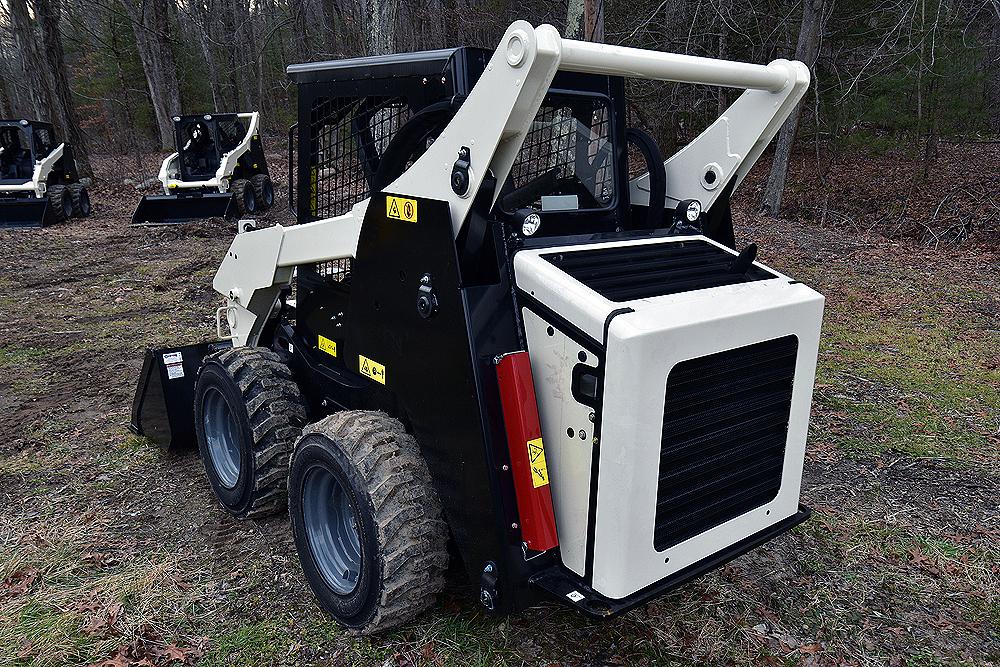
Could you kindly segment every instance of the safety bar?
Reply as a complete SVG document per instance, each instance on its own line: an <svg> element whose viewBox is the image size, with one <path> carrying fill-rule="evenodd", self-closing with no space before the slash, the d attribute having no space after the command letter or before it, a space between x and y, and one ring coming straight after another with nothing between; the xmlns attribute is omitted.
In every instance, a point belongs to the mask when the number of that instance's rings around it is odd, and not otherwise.
<svg viewBox="0 0 1000 667"><path fill-rule="evenodd" d="M768 66L654 51L605 44L561 39L561 49L560 70L696 84L764 90L776 92L782 89L789 80L789 71L784 67L773 65Z"/></svg>

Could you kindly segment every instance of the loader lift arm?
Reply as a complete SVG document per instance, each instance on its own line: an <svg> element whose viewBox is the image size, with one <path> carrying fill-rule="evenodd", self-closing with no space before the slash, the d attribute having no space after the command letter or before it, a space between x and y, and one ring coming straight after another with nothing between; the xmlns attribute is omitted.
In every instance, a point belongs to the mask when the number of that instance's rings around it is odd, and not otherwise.
<svg viewBox="0 0 1000 667"><path fill-rule="evenodd" d="M747 89L706 131L664 163L667 179L666 206L688 199L698 199L706 210L723 193L738 185L805 93L810 73L803 63L778 59L765 66L562 39L554 27L518 21L509 27L481 77L444 131L412 166L384 189L389 192L444 201L449 204L454 236L458 235L485 178L490 175L502 184L507 177L557 70ZM234 345L255 345L274 307L281 289L290 283L295 265L354 257L362 222L370 200L363 200L345 215L287 228L279 226L237 234L213 281L214 288L226 297L226 305L217 311L219 330L225 315ZM649 174L633 179L628 186L631 204L647 205L649 201ZM467 184L452 186L452 170L461 152L467 161Z"/></svg>

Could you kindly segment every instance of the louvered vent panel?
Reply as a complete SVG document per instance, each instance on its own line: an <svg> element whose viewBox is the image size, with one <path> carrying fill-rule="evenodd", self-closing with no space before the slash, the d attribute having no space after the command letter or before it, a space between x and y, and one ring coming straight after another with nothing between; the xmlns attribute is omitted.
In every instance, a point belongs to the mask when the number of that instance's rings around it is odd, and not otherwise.
<svg viewBox="0 0 1000 667"><path fill-rule="evenodd" d="M735 259L734 255L702 240L693 240L653 244L634 245L548 254L544 258L609 300L618 302L775 278L774 274L758 266L752 266L746 273L734 273L729 269Z"/></svg>
<svg viewBox="0 0 1000 667"><path fill-rule="evenodd" d="M780 489L798 341L794 335L780 338L677 363L667 379L653 548L661 551L773 500Z"/></svg>

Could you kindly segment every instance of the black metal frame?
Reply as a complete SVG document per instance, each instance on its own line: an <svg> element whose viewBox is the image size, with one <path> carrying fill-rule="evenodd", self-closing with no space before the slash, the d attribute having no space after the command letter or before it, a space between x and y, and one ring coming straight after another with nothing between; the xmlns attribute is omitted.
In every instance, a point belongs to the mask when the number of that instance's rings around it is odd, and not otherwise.
<svg viewBox="0 0 1000 667"><path fill-rule="evenodd" d="M231 150L242 141L245 136L247 128L236 113L219 113L213 114L175 116L173 120L175 146L177 151L181 181L192 182L214 178L223 154ZM215 166L203 173L192 173L190 166L185 160L184 147L188 139L187 128L197 123L202 124L206 129L212 144L210 157ZM256 174L269 174L259 132L251 137L249 148L237 161L232 178L249 179ZM227 126L233 126L241 131L237 137L227 131ZM224 139L231 143L222 144Z"/></svg>

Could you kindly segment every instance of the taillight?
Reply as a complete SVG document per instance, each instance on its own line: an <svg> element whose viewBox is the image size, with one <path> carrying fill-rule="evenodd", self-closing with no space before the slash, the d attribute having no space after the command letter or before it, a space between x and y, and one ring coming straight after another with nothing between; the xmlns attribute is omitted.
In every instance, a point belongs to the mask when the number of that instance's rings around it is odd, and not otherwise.
<svg viewBox="0 0 1000 667"><path fill-rule="evenodd" d="M545 551L558 545L548 474L529 357L525 350L505 355L497 362L496 369L507 437L522 538L528 548L534 551Z"/></svg>

